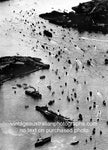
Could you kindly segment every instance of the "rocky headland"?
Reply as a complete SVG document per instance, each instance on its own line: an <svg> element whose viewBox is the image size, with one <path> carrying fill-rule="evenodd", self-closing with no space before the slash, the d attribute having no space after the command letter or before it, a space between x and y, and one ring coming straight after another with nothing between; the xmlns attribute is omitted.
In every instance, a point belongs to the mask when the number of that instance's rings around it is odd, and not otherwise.
<svg viewBox="0 0 108 150"><path fill-rule="evenodd" d="M23 76L36 71L40 70L49 69L50 66L47 64L42 63L40 58L31 57L15 56L8 56L6 57L1 57L0 60L0 84L1 84L6 81L17 77Z"/></svg>
<svg viewBox="0 0 108 150"><path fill-rule="evenodd" d="M92 32L96 32L94 33L100 32L104 34L107 34L108 32L108 0L101 0L103 1L97 0L93 0L88 2L82 3L81 3L77 6L76 7L72 7L72 11L68 13L64 11L64 12L53 11L49 13L41 14L40 13L40 17L45 19L48 20L49 20L49 22L54 24L57 25L61 26L65 28L72 28L76 29L80 32L86 32L84 31Z"/></svg>

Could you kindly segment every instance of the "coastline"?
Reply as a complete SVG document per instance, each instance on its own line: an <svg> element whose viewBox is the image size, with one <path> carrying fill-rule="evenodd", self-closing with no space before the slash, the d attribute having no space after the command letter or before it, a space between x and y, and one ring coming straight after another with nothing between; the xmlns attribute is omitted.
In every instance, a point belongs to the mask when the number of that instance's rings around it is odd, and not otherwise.
<svg viewBox="0 0 108 150"><path fill-rule="evenodd" d="M5 56L7 57L1 57L0 60L0 74L1 72L0 79L1 85L5 82L12 79L20 77L22 77L29 74L39 70L49 69L51 67L47 64L45 64L41 62L41 59L37 58L29 57L19 56L15 56L11 57ZM17 67L19 68L19 72L16 71ZM27 71L27 66L28 68L29 71ZM8 73L5 72L8 71ZM13 71L10 71L11 70ZM3 76L5 77L2 77Z"/></svg>

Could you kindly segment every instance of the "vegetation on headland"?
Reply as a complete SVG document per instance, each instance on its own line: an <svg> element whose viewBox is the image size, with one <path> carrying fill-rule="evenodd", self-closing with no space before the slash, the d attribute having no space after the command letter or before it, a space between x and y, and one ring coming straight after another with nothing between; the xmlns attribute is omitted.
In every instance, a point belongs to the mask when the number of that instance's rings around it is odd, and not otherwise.
<svg viewBox="0 0 108 150"><path fill-rule="evenodd" d="M31 57L15 56L8 56L4 57L1 57L0 60L0 82L1 84L6 81L17 77L23 76L32 72L40 70L49 69L50 65L42 63L40 58Z"/></svg>
<svg viewBox="0 0 108 150"><path fill-rule="evenodd" d="M77 6L72 8L73 11L69 12L70 13L64 12L53 11L50 13L40 14L39 16L44 19L49 20L49 22L54 24L57 25L61 26L65 28L72 28L76 29L80 32L88 31L89 32L96 32L94 33L100 32L104 34L107 34L108 32L108 0L101 0L103 1L97 0L93 0L88 2L82 3L81 3Z"/></svg>

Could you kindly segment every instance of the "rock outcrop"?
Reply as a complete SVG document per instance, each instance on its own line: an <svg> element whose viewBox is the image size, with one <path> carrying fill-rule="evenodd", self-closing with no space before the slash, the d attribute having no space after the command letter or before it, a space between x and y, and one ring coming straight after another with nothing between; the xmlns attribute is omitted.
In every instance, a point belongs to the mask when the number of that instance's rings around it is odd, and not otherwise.
<svg viewBox="0 0 108 150"><path fill-rule="evenodd" d="M45 69L49 69L50 67L50 65L42 63L40 58L31 57L15 56L9 57L11 56L6 56L8 57L1 57L0 60L0 82L1 84L6 81L20 76L23 76L32 72Z"/></svg>
<svg viewBox="0 0 108 150"><path fill-rule="evenodd" d="M80 3L78 6L72 8L73 11L69 12L70 13L64 12L53 11L50 13L40 14L40 17L45 19L48 20L50 21L48 22L67 28L74 28L78 30L80 32L88 31L89 32L100 32L106 34L108 33L108 0L101 0L103 1L97 0L92 0L92 1L84 3Z"/></svg>

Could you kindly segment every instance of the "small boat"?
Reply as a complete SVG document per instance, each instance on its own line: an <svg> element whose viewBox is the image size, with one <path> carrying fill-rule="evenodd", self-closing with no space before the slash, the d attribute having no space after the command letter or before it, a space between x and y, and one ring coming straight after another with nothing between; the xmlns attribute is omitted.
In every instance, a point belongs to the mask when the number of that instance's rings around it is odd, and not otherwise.
<svg viewBox="0 0 108 150"><path fill-rule="evenodd" d="M26 89L25 94L31 96L32 98L41 99L42 97L42 96L38 91L34 90L34 91L27 90Z"/></svg>
<svg viewBox="0 0 108 150"><path fill-rule="evenodd" d="M52 38L52 33L47 30L44 30L43 34L44 32L44 36L48 36L46 37Z"/></svg>
<svg viewBox="0 0 108 150"><path fill-rule="evenodd" d="M55 101L54 100L50 100L48 103L49 106L53 105Z"/></svg>
<svg viewBox="0 0 108 150"><path fill-rule="evenodd" d="M17 88L13 86L12 89L16 89Z"/></svg>
<svg viewBox="0 0 108 150"><path fill-rule="evenodd" d="M49 86L51 85L47 86L47 87L51 92L51 86Z"/></svg>
<svg viewBox="0 0 108 150"><path fill-rule="evenodd" d="M25 109L29 108L29 105L25 105Z"/></svg>
<svg viewBox="0 0 108 150"><path fill-rule="evenodd" d="M41 76L40 75L40 79L45 79L45 75Z"/></svg>
<svg viewBox="0 0 108 150"><path fill-rule="evenodd" d="M43 145L48 143L51 142L51 137L47 137L45 138L41 138L37 139L37 142L35 143L35 147L43 146Z"/></svg>
<svg viewBox="0 0 108 150"><path fill-rule="evenodd" d="M24 86L27 86L27 83L23 83Z"/></svg>
<svg viewBox="0 0 108 150"><path fill-rule="evenodd" d="M22 88L25 90L27 90L29 88L26 86Z"/></svg>
<svg viewBox="0 0 108 150"><path fill-rule="evenodd" d="M78 145L79 143L79 141L75 141L70 144L72 145Z"/></svg>
<svg viewBox="0 0 108 150"><path fill-rule="evenodd" d="M20 84L16 84L17 87L21 88L23 86Z"/></svg>

